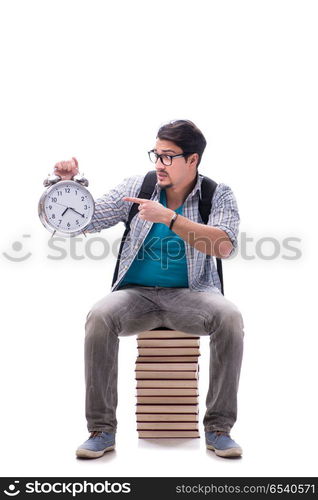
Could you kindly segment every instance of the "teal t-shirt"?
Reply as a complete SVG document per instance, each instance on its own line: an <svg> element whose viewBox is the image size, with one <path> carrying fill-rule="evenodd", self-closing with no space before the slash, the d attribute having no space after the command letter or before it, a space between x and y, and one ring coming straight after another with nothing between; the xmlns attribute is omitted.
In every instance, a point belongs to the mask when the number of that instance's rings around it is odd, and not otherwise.
<svg viewBox="0 0 318 500"><path fill-rule="evenodd" d="M154 223L138 253L119 286L134 284L142 286L181 287L188 288L188 279L184 240L162 223ZM160 203L167 207L166 198L166 192L162 188L160 198ZM182 216L183 208L183 204L174 211Z"/></svg>

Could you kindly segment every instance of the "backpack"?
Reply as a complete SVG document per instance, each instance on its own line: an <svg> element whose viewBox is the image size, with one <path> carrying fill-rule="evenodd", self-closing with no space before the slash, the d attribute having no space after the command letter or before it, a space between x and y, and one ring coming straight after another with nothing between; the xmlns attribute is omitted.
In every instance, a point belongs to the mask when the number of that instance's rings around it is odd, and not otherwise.
<svg viewBox="0 0 318 500"><path fill-rule="evenodd" d="M202 195L199 201L199 210L203 223L207 225L212 204L212 200L217 183L204 175L201 186L201 191ZM156 172L153 170L148 172L145 176L139 193L137 197L139 198L150 199L154 190L157 181ZM130 210L126 224L126 228L121 241L112 283L112 287L117 279L118 273L122 250L127 236L130 230L130 224L132 219L138 212L138 204L134 203ZM221 291L224 296L224 288L223 277L222 262L220 258L216 258L217 266L217 270L221 285Z"/></svg>

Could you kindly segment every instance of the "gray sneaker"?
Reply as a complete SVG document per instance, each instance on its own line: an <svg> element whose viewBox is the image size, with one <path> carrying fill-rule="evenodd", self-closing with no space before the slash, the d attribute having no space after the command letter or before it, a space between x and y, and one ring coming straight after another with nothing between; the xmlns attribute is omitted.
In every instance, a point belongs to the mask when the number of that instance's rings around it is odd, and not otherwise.
<svg viewBox="0 0 318 500"><path fill-rule="evenodd" d="M238 457L242 455L242 448L233 440L231 438L227 433L219 431L205 433L206 441L206 447L209 449L214 451L216 455L227 458L228 457Z"/></svg>
<svg viewBox="0 0 318 500"><path fill-rule="evenodd" d="M115 446L115 433L101 432L96 431L91 433L91 435L88 440L78 447L76 451L76 456L82 458L98 458L104 455L105 452L109 451L114 450Z"/></svg>

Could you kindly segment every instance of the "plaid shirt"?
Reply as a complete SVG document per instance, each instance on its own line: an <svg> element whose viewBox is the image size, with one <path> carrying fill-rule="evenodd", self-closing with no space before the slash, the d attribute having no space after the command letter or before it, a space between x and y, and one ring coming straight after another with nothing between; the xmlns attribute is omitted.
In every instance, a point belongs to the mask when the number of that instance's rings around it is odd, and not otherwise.
<svg viewBox="0 0 318 500"><path fill-rule="evenodd" d="M95 201L95 211L92 221L84 230L90 233L99 232L120 222L127 222L130 209L133 203L123 201L122 197L137 197L141 188L144 177L138 175L126 179L120 184L102 197ZM214 193L208 225L216 227L224 231L228 236L234 247L232 253L237 245L237 239L239 227L239 215L236 200L229 186L219 183ZM196 291L215 291L220 292L221 286L216 267L213 257L197 250L185 241L185 246L187 265L189 289ZM117 279L113 286L112 291L116 290L136 256L151 228L153 223L139 218L137 214L131 221L129 232L122 250ZM203 176L198 174L195 186L184 202L183 209L183 216L195 222L202 223L198 206ZM161 188L156 184L151 200L159 201Z"/></svg>

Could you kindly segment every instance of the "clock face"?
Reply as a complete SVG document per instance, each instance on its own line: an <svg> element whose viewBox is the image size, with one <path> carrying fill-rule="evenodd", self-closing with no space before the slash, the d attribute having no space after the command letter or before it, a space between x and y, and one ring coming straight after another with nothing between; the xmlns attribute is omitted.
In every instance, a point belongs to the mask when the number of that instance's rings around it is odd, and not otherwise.
<svg viewBox="0 0 318 500"><path fill-rule="evenodd" d="M92 196L86 188L80 184L74 181L60 181L48 189L42 196L39 205L39 214L42 221L47 229L73 235L78 234L89 224L94 213L94 201Z"/></svg>

